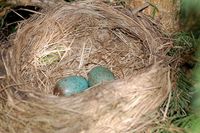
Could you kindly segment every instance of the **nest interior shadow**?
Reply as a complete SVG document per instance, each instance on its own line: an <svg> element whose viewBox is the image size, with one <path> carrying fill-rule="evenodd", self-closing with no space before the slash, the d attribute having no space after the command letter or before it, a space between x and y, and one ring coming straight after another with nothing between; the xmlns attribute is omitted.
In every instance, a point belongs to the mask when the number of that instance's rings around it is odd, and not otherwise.
<svg viewBox="0 0 200 133"><path fill-rule="evenodd" d="M166 98L170 90L169 65L167 53L172 45L170 38L163 34L158 25L149 17L140 12L133 14L132 10L117 6L111 6L102 2L89 2L85 1L69 4L63 3L44 9L23 22L19 25L17 33L13 34L14 38L10 40L12 47L10 47L5 58L3 59L7 74L6 78L1 82L1 113L4 114L0 117L2 132L19 131L39 132L92 133L98 133L102 132L106 133L119 132L138 132L145 131L155 123L163 115L158 111L160 106ZM85 76L96 65L101 65L109 68L116 76L117 80L93 87L82 93L67 97L60 97L52 95L56 82L64 76L73 75L78 75Z"/></svg>

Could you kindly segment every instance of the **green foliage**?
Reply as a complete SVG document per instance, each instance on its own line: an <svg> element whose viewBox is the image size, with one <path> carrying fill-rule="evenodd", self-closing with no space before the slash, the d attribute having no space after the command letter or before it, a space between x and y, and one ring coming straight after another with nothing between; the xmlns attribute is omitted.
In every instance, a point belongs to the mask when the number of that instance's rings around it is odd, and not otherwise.
<svg viewBox="0 0 200 133"><path fill-rule="evenodd" d="M196 115L197 118L200 117L199 113L198 113L200 110L200 66L199 62L200 56L200 46L199 48L200 42L200 5L200 0L181 0L181 9L180 16L182 24L182 25L187 28L182 28L193 33L192 34L188 35L192 37L194 41L191 40L190 42L196 46L194 47L198 47L198 49L196 49L196 59L198 62L196 65L194 72L194 77L195 81L194 92L192 103L192 109L191 113ZM192 36L193 35L195 36Z"/></svg>
<svg viewBox="0 0 200 133"><path fill-rule="evenodd" d="M190 114L187 118L189 118L189 119L185 125L180 125L183 126L187 131L187 133L199 133L200 125L200 63L199 65L200 57L200 46L199 48L200 42L200 37L198 36L196 36L196 42L198 46L198 49L196 51L196 60L199 62L197 62L194 70L193 71L194 88L193 94Z"/></svg>
<svg viewBox="0 0 200 133"><path fill-rule="evenodd" d="M196 83L195 86L195 92L192 104L193 110L193 111L198 112L200 113L199 110L200 112L200 66L199 62L196 66L196 69L194 71L194 78ZM197 56L198 54L199 56L200 52L197 52ZM199 58L200 56L198 57L196 58Z"/></svg>
<svg viewBox="0 0 200 133"><path fill-rule="evenodd" d="M171 118L168 118L168 119L164 121L160 121L155 127L150 130L150 133L187 133L186 130L178 126L178 124L174 122L175 121Z"/></svg>
<svg viewBox="0 0 200 133"><path fill-rule="evenodd" d="M185 126L187 127L185 127L188 133L199 133L200 119L199 115L193 115L191 118L191 119L187 125Z"/></svg>
<svg viewBox="0 0 200 133"><path fill-rule="evenodd" d="M172 121L174 125L176 125L178 127L182 128L186 127L193 117L193 115L189 115L178 119L175 119Z"/></svg>
<svg viewBox="0 0 200 133"><path fill-rule="evenodd" d="M162 122L157 125L156 124L154 131L153 129L152 133L188 133L183 128L188 122L190 120L188 116L189 114L191 103L192 95L192 91L191 87L192 85L190 81L182 70L181 70L175 75L179 78L178 79L176 83L176 86L173 88L172 89L171 97L169 107L167 115L169 117L164 121L160 121ZM165 101L165 103L163 104L163 108L164 110L167 104L167 101Z"/></svg>
<svg viewBox="0 0 200 133"><path fill-rule="evenodd" d="M180 127L184 128L184 132L187 133L199 133L200 118L199 115L194 114L190 114L190 115L181 119L179 119L175 121L174 120L174 124L175 124L179 127Z"/></svg>
<svg viewBox="0 0 200 133"><path fill-rule="evenodd" d="M188 128L185 128L192 120L194 118L192 113L191 112L192 101L194 90L193 86L192 88L192 83L193 79L192 78L187 76L185 72L185 70L183 66L181 66L179 70L172 76L174 76L178 77L176 84L172 89L171 97L168 111L167 116L168 116L167 120L166 120L155 126L155 130L152 132L165 133L188 133ZM189 54L194 55L194 52L197 48L200 41L197 38L193 33L182 32L178 32L173 36L174 46L169 52L168 55L177 58L184 57L184 56ZM185 62L188 64L192 64L193 66L194 62L189 60L191 60L192 59L186 60L185 58ZM164 110L167 104L167 100L163 105Z"/></svg>
<svg viewBox="0 0 200 133"><path fill-rule="evenodd" d="M172 98L168 115L172 117L172 124L178 127L183 128L184 128L186 133L198 133L200 122L200 116L198 112L200 112L200 74L199 76L200 70L200 66L198 63L195 65L195 69L196 68L194 72L195 77L188 79L183 71L180 71L178 78L179 76L179 78L177 82L177 88L172 94ZM199 50L198 49L200 42L200 40L199 35L193 32L188 33L184 32L180 33L182 34L178 33L175 37L175 45L180 45L184 49L176 49L176 47L170 51L176 56L177 52L183 56L186 55L192 51L192 53L189 57L191 58L191 55L194 56L196 51L196 60L199 60L200 54ZM188 63L192 63L190 62L191 59L185 61ZM193 87L191 83L195 83L195 87ZM193 61L193 64L197 63ZM173 95L174 92L174 97Z"/></svg>
<svg viewBox="0 0 200 133"><path fill-rule="evenodd" d="M175 87L172 91L171 99L169 107L168 115L169 117L178 118L182 117L187 116L187 113L190 109L191 97L192 93L191 86L192 86L189 80L183 72L183 71L180 70L177 74L178 78L176 88Z"/></svg>
<svg viewBox="0 0 200 133"><path fill-rule="evenodd" d="M182 26L182 28L188 31L190 30L195 31L199 31L200 23L200 0L181 0L181 4L180 19Z"/></svg>
<svg viewBox="0 0 200 133"><path fill-rule="evenodd" d="M175 56L180 55L186 53L190 53L190 52L195 50L197 48L198 44L199 41L195 39L195 36L191 33L183 32L179 32L177 33L173 36L174 40L174 47L169 51L168 55L171 56Z"/></svg>

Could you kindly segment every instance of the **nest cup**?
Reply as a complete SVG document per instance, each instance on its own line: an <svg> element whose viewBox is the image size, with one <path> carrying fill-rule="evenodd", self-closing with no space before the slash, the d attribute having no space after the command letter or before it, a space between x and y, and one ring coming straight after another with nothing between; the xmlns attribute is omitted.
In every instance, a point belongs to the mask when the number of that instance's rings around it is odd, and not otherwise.
<svg viewBox="0 0 200 133"><path fill-rule="evenodd" d="M112 6L102 2L89 2L86 1L69 4L63 3L46 8L21 23L16 34L14 35L14 39L9 39L14 45L7 51L7 55L4 59L7 76L2 83L1 100L1 132L43 132L76 133L94 133L143 132L152 127L163 115L158 111L160 106L166 98L170 89L169 69L166 61L169 57L166 54L171 46L171 42L169 38L163 34L158 25L149 17L140 12L134 13L129 9L118 6ZM53 90L57 81L63 77L71 75L80 75L86 77L88 72L94 67L100 65L105 66L113 72L117 79L111 82L106 82L100 85L92 87L82 93L66 97L53 96Z"/></svg>

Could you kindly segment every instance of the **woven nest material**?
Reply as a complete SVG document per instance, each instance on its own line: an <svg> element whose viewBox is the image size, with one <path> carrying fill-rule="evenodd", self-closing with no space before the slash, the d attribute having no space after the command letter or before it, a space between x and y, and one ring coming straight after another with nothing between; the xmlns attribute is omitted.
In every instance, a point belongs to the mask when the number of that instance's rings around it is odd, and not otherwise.
<svg viewBox="0 0 200 133"><path fill-rule="evenodd" d="M170 39L162 33L158 25L150 18L141 13L132 14L131 10L120 7L111 6L102 2L90 2L84 1L71 4L62 3L43 10L42 12L34 15L29 19L21 23L12 41L13 45L7 52L7 56L4 60L7 76L1 84L1 113L0 120L1 132L39 132L78 133L114 133L141 132L145 131L156 123L162 116L159 112L160 106L166 98L170 90L170 80L169 76L170 70L168 66L168 56L166 55L171 45ZM67 97L52 96L54 87L57 81L63 77L70 75L78 75L87 76L88 71L98 64L110 68L117 78L115 81L104 83L91 88L81 93Z"/></svg>

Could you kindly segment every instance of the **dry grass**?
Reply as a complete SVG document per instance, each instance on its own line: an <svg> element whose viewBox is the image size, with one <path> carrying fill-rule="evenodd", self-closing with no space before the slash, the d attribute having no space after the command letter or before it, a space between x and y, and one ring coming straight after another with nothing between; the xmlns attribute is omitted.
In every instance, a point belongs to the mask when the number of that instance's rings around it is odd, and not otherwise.
<svg viewBox="0 0 200 133"><path fill-rule="evenodd" d="M133 132L138 132L145 131L148 127L153 125L162 116L158 111L160 106L166 98L171 88L170 81L169 58L166 54L172 45L170 39L162 33L158 25L150 18L141 13L132 14L131 10L126 9L122 7L114 7L101 2L84 2L56 5L37 14L22 23L19 27L14 39L10 40L13 44L4 59L7 75L1 85L1 108L0 125L2 132L37 132L92 133ZM103 65L111 69L118 80L93 87L82 93L68 97L58 97L52 95L55 84L58 80L64 76L71 75L79 75L86 76L88 71L98 65Z"/></svg>

